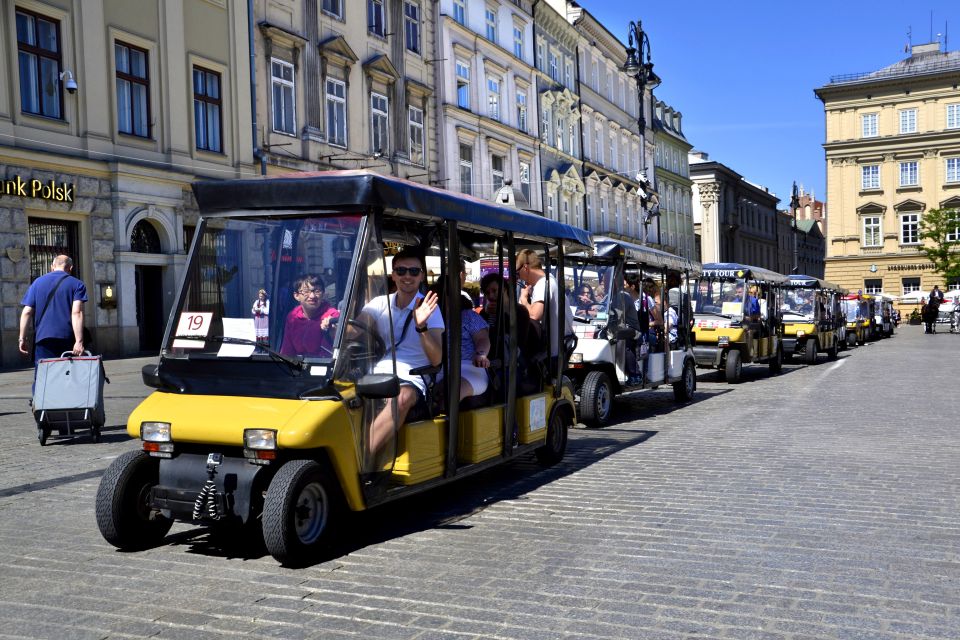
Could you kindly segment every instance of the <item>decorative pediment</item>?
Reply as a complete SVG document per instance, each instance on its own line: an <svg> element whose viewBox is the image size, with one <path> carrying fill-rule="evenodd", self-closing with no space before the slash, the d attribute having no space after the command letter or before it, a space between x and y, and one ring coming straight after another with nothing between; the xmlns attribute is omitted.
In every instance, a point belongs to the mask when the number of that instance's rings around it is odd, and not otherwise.
<svg viewBox="0 0 960 640"><path fill-rule="evenodd" d="M405 81L405 89L408 95L423 97L429 97L434 93L432 88L413 79L407 78Z"/></svg>
<svg viewBox="0 0 960 640"><path fill-rule="evenodd" d="M397 81L401 77L396 68L387 56L383 54L377 54L363 64L364 72L370 76L373 80L381 82L385 84L391 84Z"/></svg>
<svg viewBox="0 0 960 640"><path fill-rule="evenodd" d="M960 209L960 196L955 196L940 203L940 209Z"/></svg>
<svg viewBox="0 0 960 640"><path fill-rule="evenodd" d="M869 202L863 205L862 205L856 209L858 215L871 215L882 214L886 211L886 206L873 202Z"/></svg>
<svg viewBox="0 0 960 640"><path fill-rule="evenodd" d="M925 209L925 204L921 202L912 199L908 199L894 205L894 209L899 212L922 211Z"/></svg>
<svg viewBox="0 0 960 640"><path fill-rule="evenodd" d="M563 173L562 182L562 188L568 192L581 194L585 193L585 190L583 182L574 165L570 165Z"/></svg>
<svg viewBox="0 0 960 640"><path fill-rule="evenodd" d="M280 45L295 49L305 46L308 41L304 36L292 31L270 23L266 21L262 21L258 25L265 39Z"/></svg>
<svg viewBox="0 0 960 640"><path fill-rule="evenodd" d="M326 39L318 43L318 49L322 55L334 59L334 61L344 66L350 66L355 63L358 62L359 58L352 49L343 36L337 35Z"/></svg>

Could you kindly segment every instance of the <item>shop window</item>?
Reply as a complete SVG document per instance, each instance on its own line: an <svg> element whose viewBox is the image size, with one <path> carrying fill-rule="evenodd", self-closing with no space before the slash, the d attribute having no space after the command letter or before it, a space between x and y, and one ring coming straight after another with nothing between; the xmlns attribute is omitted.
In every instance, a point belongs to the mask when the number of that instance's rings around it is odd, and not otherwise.
<svg viewBox="0 0 960 640"><path fill-rule="evenodd" d="M155 254L162 253L162 249L159 235L156 229L152 224L145 220L140 220L134 227L131 233L130 244L131 251L139 253L148 253Z"/></svg>

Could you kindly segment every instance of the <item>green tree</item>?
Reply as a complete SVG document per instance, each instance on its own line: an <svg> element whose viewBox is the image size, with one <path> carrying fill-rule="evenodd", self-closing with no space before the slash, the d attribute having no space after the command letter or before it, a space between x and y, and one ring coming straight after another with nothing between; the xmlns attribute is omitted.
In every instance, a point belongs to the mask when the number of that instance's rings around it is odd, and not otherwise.
<svg viewBox="0 0 960 640"><path fill-rule="evenodd" d="M931 209L923 214L921 222L921 238L932 241L920 247L921 252L933 263L935 271L943 276L947 282L960 278L960 209Z"/></svg>

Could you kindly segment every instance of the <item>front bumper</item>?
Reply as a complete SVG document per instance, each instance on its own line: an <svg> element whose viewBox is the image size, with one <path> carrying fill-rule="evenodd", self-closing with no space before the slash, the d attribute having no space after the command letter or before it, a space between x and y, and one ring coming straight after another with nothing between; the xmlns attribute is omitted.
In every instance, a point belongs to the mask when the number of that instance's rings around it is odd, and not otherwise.
<svg viewBox="0 0 960 640"><path fill-rule="evenodd" d="M714 345L697 345L693 347L694 357L697 365L703 367L711 367L715 368L720 367L726 347L721 347Z"/></svg>
<svg viewBox="0 0 960 640"><path fill-rule="evenodd" d="M151 489L150 502L152 507L160 510L173 519L192 521L194 506L208 478L206 454L192 453L181 453L170 459L160 459L158 484ZM260 475L267 472L268 467L259 466L248 463L245 458L225 456L213 479L217 490L217 499L224 518L238 518L245 523L259 511L259 504L254 505L255 495L254 490Z"/></svg>

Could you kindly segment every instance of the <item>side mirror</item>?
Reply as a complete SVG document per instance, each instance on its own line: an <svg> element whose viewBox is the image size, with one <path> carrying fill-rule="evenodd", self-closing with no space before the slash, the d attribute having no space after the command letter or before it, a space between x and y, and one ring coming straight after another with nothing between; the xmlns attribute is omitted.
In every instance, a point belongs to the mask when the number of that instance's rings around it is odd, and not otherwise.
<svg viewBox="0 0 960 640"><path fill-rule="evenodd" d="M356 385L356 390L357 396L366 399L383 399L392 398L398 396L400 384L397 376L390 374L367 374L360 378Z"/></svg>
<svg viewBox="0 0 960 640"><path fill-rule="evenodd" d="M164 385L162 383L158 373L159 365L157 364L149 364L142 367L142 381L146 386L157 389L161 389Z"/></svg>

